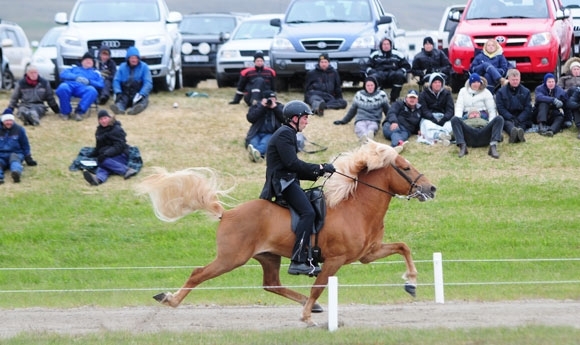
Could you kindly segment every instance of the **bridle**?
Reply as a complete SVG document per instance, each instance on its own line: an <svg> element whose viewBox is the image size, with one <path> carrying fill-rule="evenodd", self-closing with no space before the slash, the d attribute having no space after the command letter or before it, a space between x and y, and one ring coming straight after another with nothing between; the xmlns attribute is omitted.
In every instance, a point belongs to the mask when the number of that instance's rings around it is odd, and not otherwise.
<svg viewBox="0 0 580 345"><path fill-rule="evenodd" d="M415 198L421 196L429 200L429 196L422 192L421 187L417 185L417 181L424 175L421 173L413 180L402 170L392 163L391 162L391 167L402 177L408 182L410 186L409 191L407 195L400 195L367 183L358 179L358 178L347 175L337 171L333 172L345 177L351 179L356 182L385 193L397 198L410 200L411 198ZM413 194L412 192L413 188L417 189Z"/></svg>

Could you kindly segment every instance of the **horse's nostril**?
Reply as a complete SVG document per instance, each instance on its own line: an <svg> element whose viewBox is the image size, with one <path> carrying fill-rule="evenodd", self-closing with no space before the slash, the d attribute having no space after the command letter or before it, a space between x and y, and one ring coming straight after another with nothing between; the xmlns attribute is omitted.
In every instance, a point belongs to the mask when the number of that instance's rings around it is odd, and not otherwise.
<svg viewBox="0 0 580 345"><path fill-rule="evenodd" d="M434 192L432 193L436 192L437 188L434 186L431 187L431 192Z"/></svg>

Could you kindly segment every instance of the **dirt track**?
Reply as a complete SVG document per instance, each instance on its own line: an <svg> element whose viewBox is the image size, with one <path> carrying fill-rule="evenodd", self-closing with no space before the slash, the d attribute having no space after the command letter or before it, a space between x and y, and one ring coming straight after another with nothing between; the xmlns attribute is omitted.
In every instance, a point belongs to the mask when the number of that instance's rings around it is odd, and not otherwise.
<svg viewBox="0 0 580 345"><path fill-rule="evenodd" d="M282 307L254 307L184 306L174 309L162 306L149 307L105 308L86 307L71 309L56 309L36 308L0 310L0 339L12 337L21 332L30 333L44 332L74 335L85 334L103 331L126 331L139 333L171 331L234 330L238 329L259 330L287 330L304 328L305 324L299 321L301 310L300 306ZM529 325L568 326L580 329L580 301L529 300L524 301L490 302L482 303L450 302L445 304L425 303L374 306L362 305L339 305L338 312L339 326L346 328L446 328L513 327ZM322 327L327 327L327 311L320 314L313 314L313 319Z"/></svg>

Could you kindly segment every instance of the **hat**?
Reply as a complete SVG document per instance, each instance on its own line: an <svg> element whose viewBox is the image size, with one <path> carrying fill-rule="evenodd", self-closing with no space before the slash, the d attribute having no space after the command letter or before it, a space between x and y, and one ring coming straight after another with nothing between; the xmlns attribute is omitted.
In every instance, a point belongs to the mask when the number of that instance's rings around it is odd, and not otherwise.
<svg viewBox="0 0 580 345"><path fill-rule="evenodd" d="M15 119L14 115L12 114L5 114L1 116L1 122L6 122L4 121L10 120L14 121Z"/></svg>
<svg viewBox="0 0 580 345"><path fill-rule="evenodd" d="M410 90L409 90L406 97L413 97L418 98L418 94L416 90L412 89Z"/></svg>
<svg viewBox="0 0 580 345"><path fill-rule="evenodd" d="M470 85L475 82L476 82L482 83L481 77L476 73L472 73L469 78L469 85Z"/></svg>
<svg viewBox="0 0 580 345"><path fill-rule="evenodd" d="M321 53L319 56L318 60L321 61L321 60L325 60L329 61L329 55L326 53Z"/></svg>
<svg viewBox="0 0 580 345"><path fill-rule="evenodd" d="M263 98L270 98L274 97L274 98L276 97L276 93L274 91L270 90L265 90L264 92L263 90L262 96L263 94Z"/></svg>
<svg viewBox="0 0 580 345"><path fill-rule="evenodd" d="M82 61L86 59L90 59L92 60L95 58L88 52L86 52L82 57L80 61Z"/></svg>
<svg viewBox="0 0 580 345"><path fill-rule="evenodd" d="M99 119L103 117L112 117L105 109L99 111L97 116L98 118Z"/></svg>
<svg viewBox="0 0 580 345"><path fill-rule="evenodd" d="M424 44L428 43L432 45L434 45L434 42L432 37L426 36L428 37L425 37L423 41L423 45L426 45Z"/></svg>
<svg viewBox="0 0 580 345"><path fill-rule="evenodd" d="M260 59L264 60L264 53L260 50L258 50L254 55L254 61L259 58L262 58Z"/></svg>
<svg viewBox="0 0 580 345"><path fill-rule="evenodd" d="M576 61L575 61L571 63L570 68L570 69L574 67L580 67L580 62Z"/></svg>
<svg viewBox="0 0 580 345"><path fill-rule="evenodd" d="M546 83L548 79L554 79L554 80L556 79L554 75L555 74L549 73L547 73L544 77L543 81L545 82L543 83Z"/></svg>

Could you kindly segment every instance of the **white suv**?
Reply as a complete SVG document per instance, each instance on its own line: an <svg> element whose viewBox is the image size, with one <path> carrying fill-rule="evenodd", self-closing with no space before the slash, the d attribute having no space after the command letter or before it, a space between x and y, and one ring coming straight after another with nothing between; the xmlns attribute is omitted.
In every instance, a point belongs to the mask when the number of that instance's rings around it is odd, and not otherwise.
<svg viewBox="0 0 580 345"><path fill-rule="evenodd" d="M0 22L0 38L3 58L4 58L2 70L2 88L9 89L13 87L15 81L23 78L26 69L31 62L32 58L32 51L27 36L21 27L15 23L2 20Z"/></svg>
<svg viewBox="0 0 580 345"><path fill-rule="evenodd" d="M57 44L57 66L59 71L79 63L82 55L88 51L96 57L99 49L103 44L111 49L112 57L118 65L126 59L127 48L134 46L139 50L142 61L149 65L156 89L167 91L171 91L182 86L181 60L180 52L182 41L181 35L178 30L178 25L183 16L178 12L170 12L164 0L77 0L68 19L65 11L55 14L55 23L68 26L61 35Z"/></svg>

